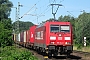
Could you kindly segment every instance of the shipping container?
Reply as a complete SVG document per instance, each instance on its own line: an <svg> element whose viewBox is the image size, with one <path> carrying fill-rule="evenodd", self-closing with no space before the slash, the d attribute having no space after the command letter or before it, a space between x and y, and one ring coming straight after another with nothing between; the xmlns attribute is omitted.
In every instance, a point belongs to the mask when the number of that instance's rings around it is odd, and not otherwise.
<svg viewBox="0 0 90 60"><path fill-rule="evenodd" d="M18 42L19 41L18 34L16 34L16 41Z"/></svg>
<svg viewBox="0 0 90 60"><path fill-rule="evenodd" d="M26 42L26 31L24 31L24 42Z"/></svg>
<svg viewBox="0 0 90 60"><path fill-rule="evenodd" d="M26 47L30 46L29 45L30 35L30 31L28 29L26 32Z"/></svg>
<svg viewBox="0 0 90 60"><path fill-rule="evenodd" d="M27 37L26 42L29 43L30 37L30 31L28 29L26 32Z"/></svg>
<svg viewBox="0 0 90 60"><path fill-rule="evenodd" d="M24 31L24 44L23 44L25 48L26 44L26 39L27 38L26 34L27 36L26 31Z"/></svg>
<svg viewBox="0 0 90 60"><path fill-rule="evenodd" d="M18 40L20 43L20 32L18 35L19 40Z"/></svg>
<svg viewBox="0 0 90 60"><path fill-rule="evenodd" d="M21 32L20 35L20 42L23 42L24 40L24 32Z"/></svg>
<svg viewBox="0 0 90 60"><path fill-rule="evenodd" d="M21 32L20 35L20 45L23 45L24 41L24 32Z"/></svg>
<svg viewBox="0 0 90 60"><path fill-rule="evenodd" d="M15 39L16 35L16 34L11 35L13 36L14 43L16 41L16 37Z"/></svg>

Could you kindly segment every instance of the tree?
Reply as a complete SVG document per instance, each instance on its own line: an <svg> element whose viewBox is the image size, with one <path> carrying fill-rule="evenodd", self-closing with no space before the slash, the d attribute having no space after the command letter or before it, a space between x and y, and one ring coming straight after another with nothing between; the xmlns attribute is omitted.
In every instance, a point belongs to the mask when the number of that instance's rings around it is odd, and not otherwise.
<svg viewBox="0 0 90 60"><path fill-rule="evenodd" d="M3 19L8 19L8 18L10 15L11 7L13 6L12 2L11 2L8 0L0 0L0 21Z"/></svg>
<svg viewBox="0 0 90 60"><path fill-rule="evenodd" d="M10 19L6 20L8 19L3 19L5 20L2 20L1 26L2 24L1 30L2 28L1 32L2 30L0 40L1 45L0 46L4 46L2 47L6 46L9 46L13 44L12 37L12 24Z"/></svg>
<svg viewBox="0 0 90 60"><path fill-rule="evenodd" d="M12 45L12 22L10 18L8 18L10 15L11 7L14 5L8 0L0 0L0 47L3 46L4 47L5 46Z"/></svg>
<svg viewBox="0 0 90 60"><path fill-rule="evenodd" d="M0 47L1 47L3 39L4 38L2 38L4 34L3 29L4 31L4 27L3 23L0 22Z"/></svg>
<svg viewBox="0 0 90 60"><path fill-rule="evenodd" d="M76 26L75 30L76 36L77 40L76 38L76 43L80 44L81 42L83 45L83 41L84 39L82 38L87 37L87 41L90 42L90 34L89 29L90 31L90 24L89 26L90 20L90 13L83 12L85 13L82 14L78 16L80 17L77 18L75 26Z"/></svg>
<svg viewBox="0 0 90 60"><path fill-rule="evenodd" d="M32 26L35 25L31 22L27 22L19 21L19 32L27 30ZM17 22L17 21L13 23L13 29L15 29L15 32L17 27L15 27Z"/></svg>

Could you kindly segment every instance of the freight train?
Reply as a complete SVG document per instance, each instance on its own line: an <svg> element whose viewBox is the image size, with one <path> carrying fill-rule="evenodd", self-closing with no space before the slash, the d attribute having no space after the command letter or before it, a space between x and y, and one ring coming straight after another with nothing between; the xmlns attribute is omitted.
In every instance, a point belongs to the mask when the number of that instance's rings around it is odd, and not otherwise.
<svg viewBox="0 0 90 60"><path fill-rule="evenodd" d="M64 55L68 56L72 53L73 49L73 37L72 26L70 22L65 22L51 21L46 21L46 22L39 25L37 25L31 26L29 30L25 31L22 32L16 35L14 33L14 41L18 44L23 46L26 47L33 49L41 53L47 54L49 56L53 56Z"/></svg>

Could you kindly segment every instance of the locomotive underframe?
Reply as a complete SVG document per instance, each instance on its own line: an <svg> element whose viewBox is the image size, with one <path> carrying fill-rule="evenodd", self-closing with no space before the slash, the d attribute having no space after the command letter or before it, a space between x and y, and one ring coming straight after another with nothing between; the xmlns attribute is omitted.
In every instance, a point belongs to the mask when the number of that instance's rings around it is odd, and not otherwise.
<svg viewBox="0 0 90 60"><path fill-rule="evenodd" d="M62 54L69 56L70 54L70 52L71 54L73 50L73 46L63 46L59 45L61 46L57 45L59 46L50 45L49 47L48 45L48 55L51 56L52 56L52 54L55 56L60 55L64 55Z"/></svg>

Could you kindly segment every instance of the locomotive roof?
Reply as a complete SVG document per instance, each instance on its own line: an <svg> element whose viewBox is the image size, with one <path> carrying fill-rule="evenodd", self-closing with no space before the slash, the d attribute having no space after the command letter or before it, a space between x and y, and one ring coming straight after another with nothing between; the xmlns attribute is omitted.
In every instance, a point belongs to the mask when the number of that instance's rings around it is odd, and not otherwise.
<svg viewBox="0 0 90 60"><path fill-rule="evenodd" d="M58 22L58 20L48 20L44 22L39 24L37 27L38 28L44 26L45 23L48 22Z"/></svg>
<svg viewBox="0 0 90 60"><path fill-rule="evenodd" d="M45 23L39 23L41 24L36 27L38 28L44 26Z"/></svg>
<svg viewBox="0 0 90 60"><path fill-rule="evenodd" d="M44 26L46 22L59 22L61 21L55 20L48 20L45 22L41 23L38 25L37 24L37 28Z"/></svg>

